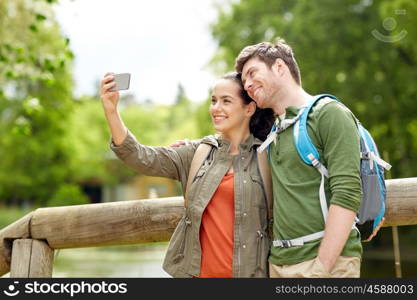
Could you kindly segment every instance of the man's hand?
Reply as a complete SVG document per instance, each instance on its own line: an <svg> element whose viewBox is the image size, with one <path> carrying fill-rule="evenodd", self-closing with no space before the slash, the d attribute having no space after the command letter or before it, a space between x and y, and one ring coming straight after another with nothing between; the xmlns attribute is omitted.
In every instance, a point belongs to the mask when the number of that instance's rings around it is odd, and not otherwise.
<svg viewBox="0 0 417 300"><path fill-rule="evenodd" d="M356 212L350 210L337 205L330 204L329 211L325 227L325 233L320 245L318 253L318 258L323 265L327 272L331 272L345 244L352 229L356 215Z"/></svg>
<svg viewBox="0 0 417 300"><path fill-rule="evenodd" d="M171 144L170 143L170 147L177 147L185 145L187 145L191 142L187 139L183 139L185 140L178 140Z"/></svg>

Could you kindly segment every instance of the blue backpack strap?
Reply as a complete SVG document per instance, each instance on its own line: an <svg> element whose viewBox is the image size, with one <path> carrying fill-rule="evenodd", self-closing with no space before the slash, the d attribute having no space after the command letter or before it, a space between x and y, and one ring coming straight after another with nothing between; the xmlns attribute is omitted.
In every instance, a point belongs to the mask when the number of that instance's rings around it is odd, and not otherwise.
<svg viewBox="0 0 417 300"><path fill-rule="evenodd" d="M295 146L299 155L303 162L316 168L321 175L321 179L319 191L319 197L324 223L326 223L328 212L327 204L324 185L325 179L329 175L327 170L319 160L320 156L316 148L308 135L307 124L308 115L312 108L316 103L319 100L326 97L339 101L335 96L328 94L322 94L320 95L316 95L308 104L306 108L301 108L297 116L293 131ZM296 246L301 246L305 243L314 240L316 240L324 236L324 230L291 240L273 240L273 246L278 247L284 247L284 248ZM353 223L352 229L353 228L357 229Z"/></svg>
<svg viewBox="0 0 417 300"><path fill-rule="evenodd" d="M313 106L321 99L327 97L331 98L337 101L339 100L335 96L328 94L321 94L313 97L313 100L309 101L307 107L300 110L299 114L301 114L299 120L295 123L293 131L294 136L294 140L295 146L300 157L302 161L308 165L315 167L321 175L321 181L319 190L319 194L320 204L324 221L326 222L328 211L327 203L326 199L324 186L325 178L329 176L328 171L324 165L319 161L320 157L319 153L310 138L308 134L307 125L308 116Z"/></svg>
<svg viewBox="0 0 417 300"><path fill-rule="evenodd" d="M294 140L295 146L299 155L303 162L309 165L313 165L312 160L308 157L312 154L317 161L321 158L316 148L310 138L308 134L307 126L307 122L308 116L312 108L316 103L320 99L327 97L331 98L339 102L338 98L330 94L321 94L315 96L308 104L308 106L304 109L298 122L296 123L293 131L294 135Z"/></svg>

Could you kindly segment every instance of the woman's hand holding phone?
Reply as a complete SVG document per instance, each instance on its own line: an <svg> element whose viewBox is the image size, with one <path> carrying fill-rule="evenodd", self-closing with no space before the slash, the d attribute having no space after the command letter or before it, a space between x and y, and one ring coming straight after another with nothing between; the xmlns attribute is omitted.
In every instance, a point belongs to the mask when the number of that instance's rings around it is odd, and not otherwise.
<svg viewBox="0 0 417 300"><path fill-rule="evenodd" d="M110 91L116 86L116 82L114 79L114 73L110 72L106 74L104 78L101 82L100 90L100 94L103 106L106 112L113 112L117 110L117 106L120 96L119 97L119 93L116 89L115 91Z"/></svg>
<svg viewBox="0 0 417 300"><path fill-rule="evenodd" d="M127 129L122 120L117 109L117 105L119 101L119 93L117 89L117 80L114 79L117 74L108 72L105 76L101 82L100 89L100 97L112 136L112 139L115 145L121 145L127 135Z"/></svg>

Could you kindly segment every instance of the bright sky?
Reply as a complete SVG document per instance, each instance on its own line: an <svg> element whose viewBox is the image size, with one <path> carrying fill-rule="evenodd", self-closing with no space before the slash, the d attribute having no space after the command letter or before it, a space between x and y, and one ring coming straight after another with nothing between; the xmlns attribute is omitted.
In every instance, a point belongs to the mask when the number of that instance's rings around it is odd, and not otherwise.
<svg viewBox="0 0 417 300"><path fill-rule="evenodd" d="M76 83L75 95L92 94L96 91L96 82L108 71L119 73L131 72L130 92L134 93L137 99L142 100L149 98L158 103L172 103L176 95L178 82L184 86L187 96L194 101L201 101L206 99L210 87L216 78L209 68L208 63L214 54L216 47L209 30L209 25L217 18L214 3L224 3L224 0L147 0L60 0L59 4L55 5L56 15L64 34L70 38L70 44L75 56L74 74Z"/></svg>

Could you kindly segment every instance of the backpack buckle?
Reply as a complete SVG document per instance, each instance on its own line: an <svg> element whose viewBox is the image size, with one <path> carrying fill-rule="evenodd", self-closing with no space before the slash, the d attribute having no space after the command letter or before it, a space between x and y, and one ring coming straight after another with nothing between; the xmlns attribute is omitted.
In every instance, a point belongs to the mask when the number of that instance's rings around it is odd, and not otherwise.
<svg viewBox="0 0 417 300"><path fill-rule="evenodd" d="M281 240L282 246L284 248L291 248L292 246L292 244L290 240Z"/></svg>
<svg viewBox="0 0 417 300"><path fill-rule="evenodd" d="M314 167L317 167L317 164L318 166L320 162L318 161L312 153L311 153L307 155L308 158Z"/></svg>

